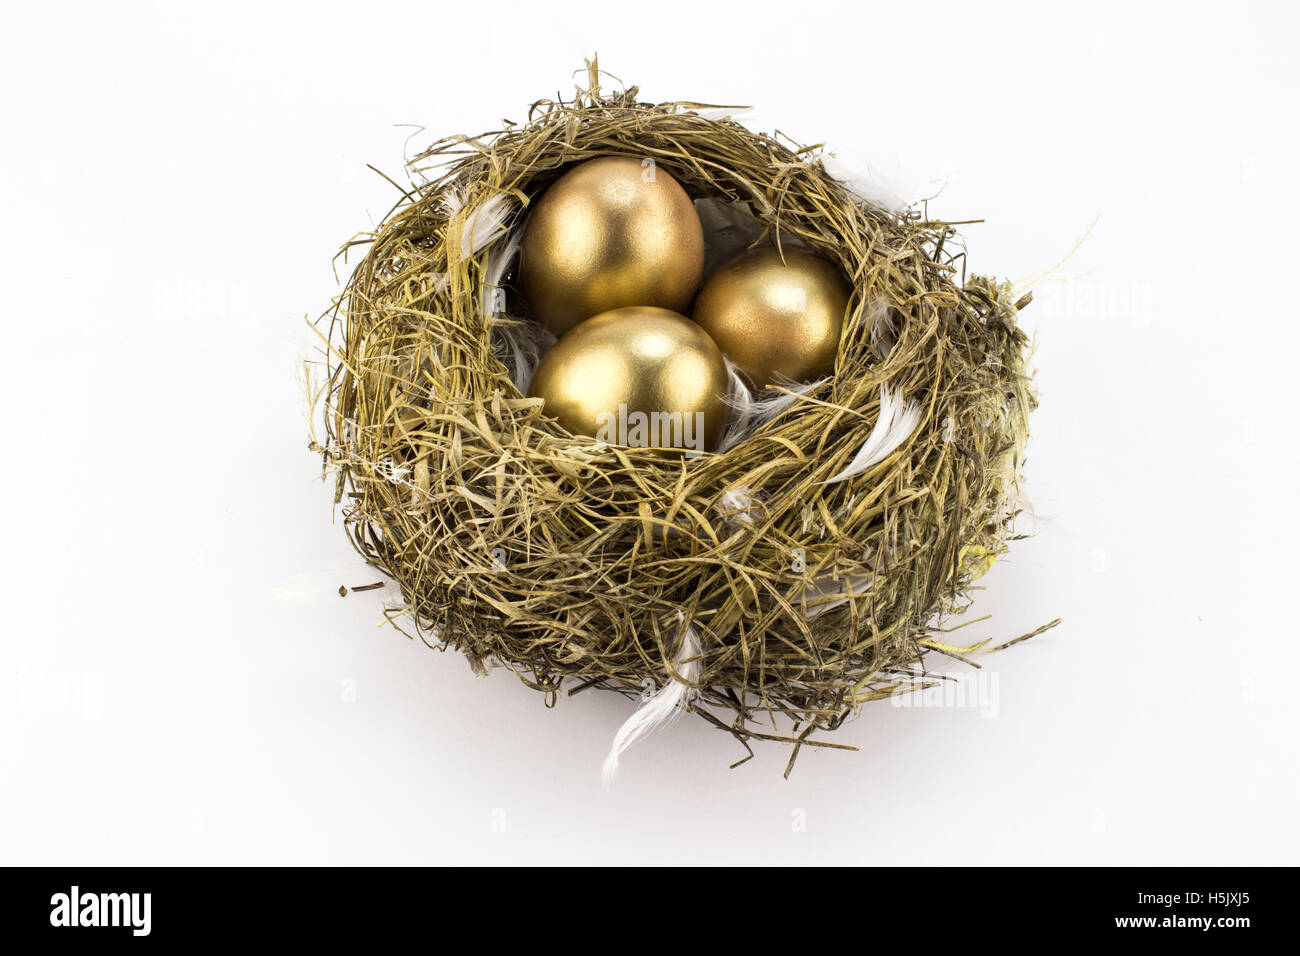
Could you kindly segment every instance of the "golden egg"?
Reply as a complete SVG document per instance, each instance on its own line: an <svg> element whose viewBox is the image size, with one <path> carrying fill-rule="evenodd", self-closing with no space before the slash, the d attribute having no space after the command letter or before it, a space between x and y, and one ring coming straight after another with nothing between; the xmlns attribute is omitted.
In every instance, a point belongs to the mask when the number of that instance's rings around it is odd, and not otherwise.
<svg viewBox="0 0 1300 956"><path fill-rule="evenodd" d="M589 436L608 443L638 447L682 448L701 452L716 447L726 423L728 379L723 353L698 324L675 312L660 308L638 306L614 309L585 320L563 336L543 357L533 377L529 395L545 399L544 410L573 434Z"/></svg>
<svg viewBox="0 0 1300 956"><path fill-rule="evenodd" d="M851 288L837 265L810 253L786 248L783 254L773 247L748 251L722 267L706 282L695 303L693 317L756 386L761 387L785 379L796 382L808 381L832 373Z"/></svg>
<svg viewBox="0 0 1300 956"><path fill-rule="evenodd" d="M703 270L704 248L702 226L691 199L672 176L648 159L630 156L606 156L582 163L561 176L534 205L523 237L520 271L521 294L535 315L558 337L588 317L616 308L643 305L685 312L697 290Z"/></svg>

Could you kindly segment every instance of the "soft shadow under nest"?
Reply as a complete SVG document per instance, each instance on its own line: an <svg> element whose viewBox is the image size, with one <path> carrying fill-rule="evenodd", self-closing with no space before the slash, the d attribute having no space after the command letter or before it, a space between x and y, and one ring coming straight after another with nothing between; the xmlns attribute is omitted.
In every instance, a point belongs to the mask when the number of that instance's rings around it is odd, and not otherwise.
<svg viewBox="0 0 1300 956"><path fill-rule="evenodd" d="M479 672L498 662L548 697L594 686L636 695L681 675L685 623L694 624L701 648L691 710L741 739L779 739L801 745L840 746L809 735L836 728L859 704L925 683L925 654L967 652L933 637L946 615L965 609L970 586L1012 538L1028 413L1035 403L1025 370L1026 343L1007 284L976 278L962 284L949 225L882 212L830 176L812 150L792 148L692 104L643 105L634 90L602 95L594 85L572 101L535 103L528 124L473 138L444 139L412 160L413 173L446 162L437 176L410 189L376 230L348 245L368 246L337 304L322 320L331 349L323 451L354 546L399 584L414 631L432 646L457 648ZM833 378L726 451L691 458L643 449L601 446L565 433L515 384L513 348L529 320L500 314L501 250L527 205L569 164L613 152L652 158L697 197L748 208L774 243L801 242L841 264L855 288ZM880 411L883 384L921 406L921 422L898 451L863 473L829 485L869 437ZM482 236L480 226L505 212L504 227Z"/></svg>

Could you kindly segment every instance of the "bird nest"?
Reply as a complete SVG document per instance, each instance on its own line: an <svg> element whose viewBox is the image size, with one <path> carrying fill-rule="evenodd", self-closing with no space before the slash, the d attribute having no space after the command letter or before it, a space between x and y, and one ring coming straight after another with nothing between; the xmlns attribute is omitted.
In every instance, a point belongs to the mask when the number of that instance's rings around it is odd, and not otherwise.
<svg viewBox="0 0 1300 956"><path fill-rule="evenodd" d="M971 586L1011 541L1033 394L1025 367L1028 345L1008 283L964 276L964 254L950 224L882 208L827 171L822 153L755 132L700 103L639 103L636 89L602 93L595 68L573 99L535 103L526 123L479 136L443 139L409 161L412 184L377 228L347 245L365 249L343 293L318 324L330 355L324 398L325 438L315 446L336 476L336 499L353 545L400 586L404 605L389 612L394 623L433 646L461 651L477 672L504 665L551 704L563 694L597 687L644 699L669 686L683 691L673 701L741 740L781 740L799 746L844 746L823 738L862 704L926 684L928 653L962 657L980 647L949 644L949 617L966 609ZM757 241L806 247L839 264L854 288L832 377L741 401L724 450L691 456L600 443L565 431L526 390L543 338L536 323L516 309L512 270L527 206L572 163L613 153L650 158L700 203L752 222ZM724 243L726 226L706 231L706 242Z"/></svg>

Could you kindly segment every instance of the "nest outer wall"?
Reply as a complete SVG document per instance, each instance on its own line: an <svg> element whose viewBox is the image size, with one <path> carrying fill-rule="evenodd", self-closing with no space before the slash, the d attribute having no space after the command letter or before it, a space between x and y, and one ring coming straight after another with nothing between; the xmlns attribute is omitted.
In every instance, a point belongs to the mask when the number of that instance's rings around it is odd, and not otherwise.
<svg viewBox="0 0 1300 956"><path fill-rule="evenodd" d="M694 103L641 104L636 89L602 94L594 66L589 90L532 106L527 123L476 137L443 139L410 161L413 173L437 164L441 171L409 188L378 228L346 245L366 250L337 302L320 322L330 353L322 450L352 544L399 585L407 607L394 621L433 646L461 650L478 672L500 663L548 698L594 686L638 696L680 675L684 625L694 625L702 650L691 710L742 740L777 739L800 745L839 746L821 738L865 702L924 685L927 653L964 654L936 634L943 619L969 605L969 588L1013 537L1029 412L1035 403L1025 365L1028 348L1007 283L964 277L964 257L950 225L877 209L824 170L817 153L747 129ZM497 312L488 264L507 232L475 250L470 238L486 204L515 209L507 225L518 226L529 203L574 162L617 153L651 158L696 197L747 207L772 243L802 243L841 265L854 288L833 377L725 452L688 457L650 449L607 446L565 432L516 384L511 351L531 320ZM876 423L886 383L923 407L922 421L906 442L883 462L848 480L827 484L854 457Z"/></svg>

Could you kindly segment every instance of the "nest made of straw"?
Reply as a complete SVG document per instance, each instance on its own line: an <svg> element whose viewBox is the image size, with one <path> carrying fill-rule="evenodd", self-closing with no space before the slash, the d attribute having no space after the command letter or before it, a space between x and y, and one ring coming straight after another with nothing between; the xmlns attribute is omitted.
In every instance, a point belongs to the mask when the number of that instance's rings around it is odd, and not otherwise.
<svg viewBox="0 0 1300 956"><path fill-rule="evenodd" d="M410 162L416 171L438 162L442 171L409 188L375 231L353 241L366 251L324 323L330 348L323 458L337 473L336 498L354 547L399 584L412 630L432 646L457 648L478 671L502 664L553 702L561 692L596 687L637 695L673 679L691 683L691 710L738 737L837 746L811 735L837 727L857 706L926 681L925 654L967 652L934 637L944 616L965 608L969 588L1011 539L1029 414L1035 403L1025 369L1027 346L1008 285L976 277L964 283L949 224L881 211L827 173L816 150L793 148L695 104L638 102L636 89L604 95L593 66L589 90L532 106L527 123L477 137L443 139ZM651 158L695 196L749 209L769 241L802 243L840 264L855 288L833 376L723 452L691 457L600 444L564 432L525 391L520 343L531 343L528 318L513 315L504 256L530 202L574 162L617 152ZM848 480L826 483L849 463L873 431L888 388L919 406L920 423L887 459ZM694 627L699 652L683 656L686 627Z"/></svg>

